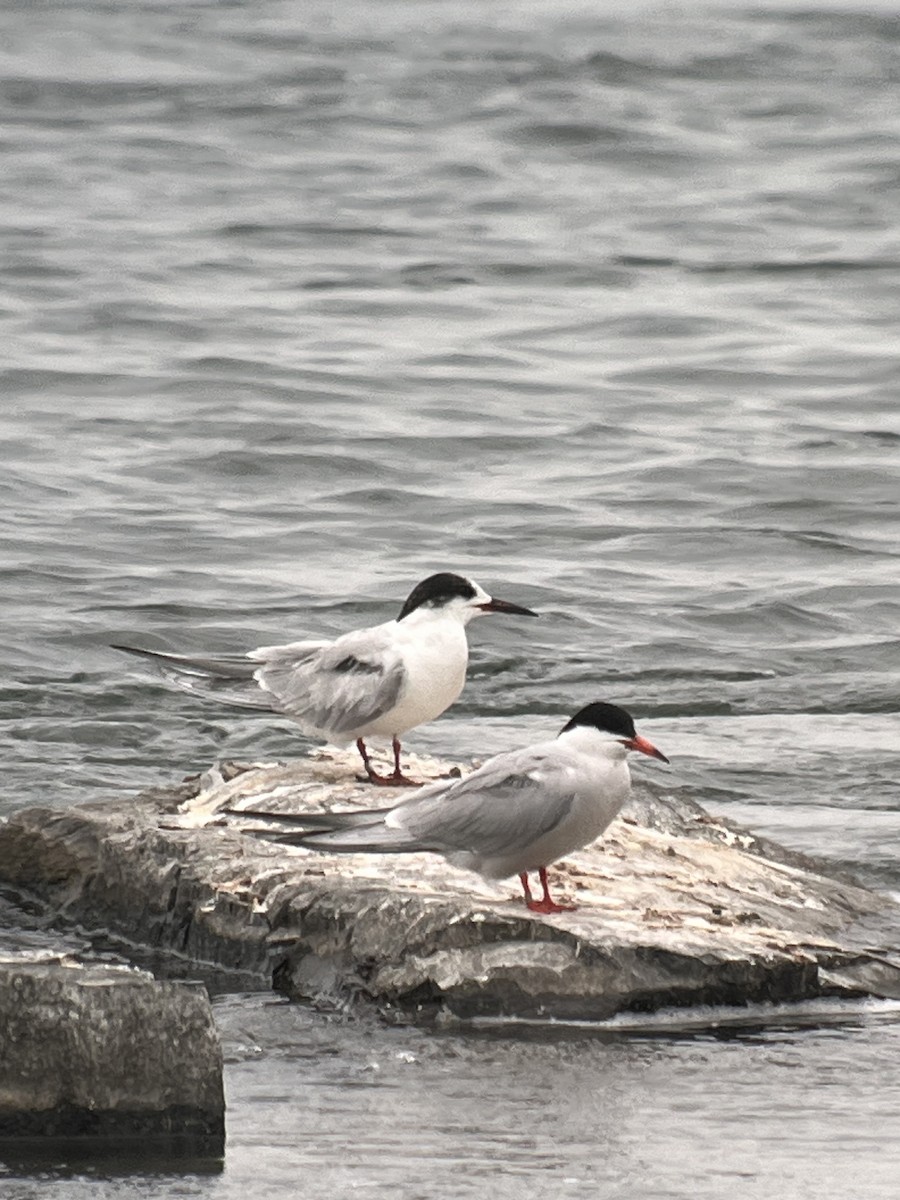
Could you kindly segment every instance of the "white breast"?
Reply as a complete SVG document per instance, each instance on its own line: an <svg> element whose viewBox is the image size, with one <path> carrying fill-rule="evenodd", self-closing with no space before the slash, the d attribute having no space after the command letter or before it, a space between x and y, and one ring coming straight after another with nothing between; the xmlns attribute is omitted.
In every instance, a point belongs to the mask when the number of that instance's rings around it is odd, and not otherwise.
<svg viewBox="0 0 900 1200"><path fill-rule="evenodd" d="M369 733L385 736L398 736L410 729L436 718L456 701L464 688L468 659L468 645L464 627L460 621L435 616L426 610L420 617L417 610L397 626L398 648L403 657L406 681L396 706L369 727Z"/></svg>

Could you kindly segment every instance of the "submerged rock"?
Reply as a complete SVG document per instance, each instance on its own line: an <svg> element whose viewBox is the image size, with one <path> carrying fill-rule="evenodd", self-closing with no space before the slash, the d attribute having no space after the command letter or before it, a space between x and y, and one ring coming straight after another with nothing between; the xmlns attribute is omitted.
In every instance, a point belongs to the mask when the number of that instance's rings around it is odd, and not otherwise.
<svg viewBox="0 0 900 1200"><path fill-rule="evenodd" d="M67 956L25 952L0 956L0 1138L73 1138L184 1139L193 1148L202 1141L208 1153L222 1149L224 1137L224 1105L221 1050L207 994L203 988L155 980L149 973L125 966L83 964Z"/></svg>
<svg viewBox="0 0 900 1200"><path fill-rule="evenodd" d="M389 803L403 795L354 782L352 755L321 751L307 760L212 772L180 786L144 793L131 800L90 804L67 810L31 809L18 812L0 830L0 881L47 902L85 928L109 931L133 942L269 981L292 997L339 1004L355 997L418 1012L600 1019L620 1010L807 998L844 992L900 996L900 966L890 957L900 909L884 896L828 873L826 868L713 818L695 805L641 786L601 842L555 865L554 892L579 905L577 911L542 917L524 909L513 880L495 884L450 866L437 855L328 855L249 837L221 809L246 807L288 812ZM449 765L420 759L411 766L423 778L440 778Z"/></svg>

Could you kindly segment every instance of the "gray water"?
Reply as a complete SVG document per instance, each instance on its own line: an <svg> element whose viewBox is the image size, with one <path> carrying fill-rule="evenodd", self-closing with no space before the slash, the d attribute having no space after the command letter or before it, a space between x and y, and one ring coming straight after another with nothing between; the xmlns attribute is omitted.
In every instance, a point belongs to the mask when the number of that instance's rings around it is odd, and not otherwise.
<svg viewBox="0 0 900 1200"><path fill-rule="evenodd" d="M414 582L438 568L469 572L490 591L541 610L541 622L479 621L468 688L450 714L409 736L409 748L471 758L551 734L576 707L596 697L624 703L672 760L671 788L889 890L899 889L900 459L900 14L895 8L603 6L589 3L291 2L175 3L168 0L18 0L0 13L0 238L2 739L3 811L38 802L62 806L176 779L221 757L286 758L309 746L290 726L190 702L113 654L110 641L212 651L337 632L392 616ZM652 1030L424 1033L355 1027L246 996L217 1001L229 1057L229 1147L221 1175L118 1164L99 1184L92 1171L7 1167L2 1193L247 1197L285 1194L514 1195L872 1197L897 1196L897 1020L890 1006L746 1020L725 1037L671 1023Z"/></svg>

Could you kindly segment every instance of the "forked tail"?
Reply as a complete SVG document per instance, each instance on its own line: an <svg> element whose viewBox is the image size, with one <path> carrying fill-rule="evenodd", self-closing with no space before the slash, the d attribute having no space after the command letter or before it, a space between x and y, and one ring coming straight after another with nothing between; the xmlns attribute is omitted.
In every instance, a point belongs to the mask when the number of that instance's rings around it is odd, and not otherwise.
<svg viewBox="0 0 900 1200"><path fill-rule="evenodd" d="M115 643L112 648L149 660L168 682L193 695L246 708L272 712L271 697L256 683L255 674L260 666L243 655L223 656L218 658L194 657L157 651Z"/></svg>

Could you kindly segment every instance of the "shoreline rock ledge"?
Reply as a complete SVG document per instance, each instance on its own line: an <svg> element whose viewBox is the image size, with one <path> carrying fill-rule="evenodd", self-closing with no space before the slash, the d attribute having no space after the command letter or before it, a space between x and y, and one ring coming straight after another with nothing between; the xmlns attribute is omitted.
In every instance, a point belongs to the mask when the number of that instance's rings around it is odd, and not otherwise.
<svg viewBox="0 0 900 1200"><path fill-rule="evenodd" d="M208 996L203 988L158 980L145 971L119 964L81 962L71 955L26 951L0 953L0 1140L62 1138L129 1139L146 1146L163 1143L170 1148L221 1155L224 1145L224 1103L222 1053Z"/></svg>
<svg viewBox="0 0 900 1200"><path fill-rule="evenodd" d="M672 1007L800 1000L845 994L900 997L899 908L890 898L829 872L829 868L712 817L694 803L640 783L603 840L553 867L554 892L578 903L578 911L551 916L530 914L516 897L517 880L489 883L430 854L332 856L264 841L241 831L254 823L221 815L224 807L291 812L391 803L403 794L359 784L352 755L326 750L287 764L225 764L182 784L64 810L33 808L17 811L0 828L0 882L20 895L36 897L83 930L106 932L126 942L234 973L297 998L336 1005L358 1000L415 1014L600 1020L624 1010L647 1012ZM429 780L460 768L411 755L410 770Z"/></svg>

